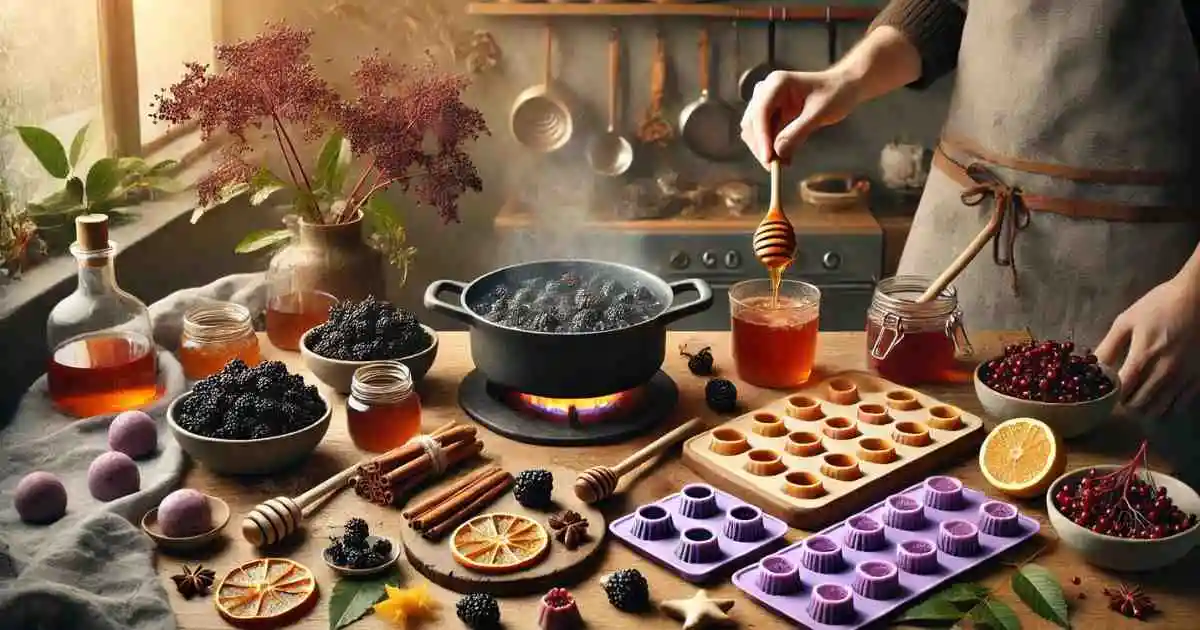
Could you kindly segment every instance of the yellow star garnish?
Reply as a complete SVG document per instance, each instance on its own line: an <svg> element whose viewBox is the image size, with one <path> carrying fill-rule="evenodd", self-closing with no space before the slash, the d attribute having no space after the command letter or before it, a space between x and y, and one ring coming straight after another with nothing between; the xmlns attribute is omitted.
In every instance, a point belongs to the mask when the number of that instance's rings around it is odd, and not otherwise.
<svg viewBox="0 0 1200 630"><path fill-rule="evenodd" d="M389 585L385 585L386 599L374 605L375 613L401 627L407 627L408 618L429 616L437 609L437 603L430 594L426 582L412 588L402 589Z"/></svg>

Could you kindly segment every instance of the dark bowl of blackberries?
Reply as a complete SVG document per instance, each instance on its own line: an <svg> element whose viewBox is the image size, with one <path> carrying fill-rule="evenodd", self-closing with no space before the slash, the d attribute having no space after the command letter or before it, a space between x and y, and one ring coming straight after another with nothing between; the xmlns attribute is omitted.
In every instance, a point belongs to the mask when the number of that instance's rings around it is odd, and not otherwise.
<svg viewBox="0 0 1200 630"><path fill-rule="evenodd" d="M437 355L438 337L433 329L419 322L412 313L387 302L369 298L358 302L342 302L331 308L329 320L305 333L300 339L300 350L304 366L318 379L339 393L345 394L350 392L354 373L359 367L375 361L399 361L409 369L414 383L419 382L429 370Z"/></svg>
<svg viewBox="0 0 1200 630"><path fill-rule="evenodd" d="M1096 428L1109 419L1119 399L1120 381L1115 370L1099 362L1094 354L1077 352L1072 341L1029 341L1007 346L1003 354L980 364L974 372L974 385L977 396L986 413L998 421L1027 416L1043 421L1062 438L1078 437Z"/></svg>
<svg viewBox="0 0 1200 630"><path fill-rule="evenodd" d="M289 374L283 363L269 360L251 368L239 359L232 360L218 373L196 382L192 389L172 401L167 412L168 425L177 442L188 455L211 470L220 474L251 475L267 474L288 468L306 458L322 440L330 424L331 406L314 385L308 385L300 375Z"/></svg>

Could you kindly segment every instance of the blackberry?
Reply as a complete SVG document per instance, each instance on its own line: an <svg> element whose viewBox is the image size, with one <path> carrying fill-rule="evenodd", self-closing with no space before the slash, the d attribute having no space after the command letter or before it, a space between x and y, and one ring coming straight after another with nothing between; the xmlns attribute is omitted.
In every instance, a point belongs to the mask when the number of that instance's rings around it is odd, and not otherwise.
<svg viewBox="0 0 1200 630"><path fill-rule="evenodd" d="M359 551L351 567L358 569L366 569L378 566L385 562L387 558L378 554L372 549Z"/></svg>
<svg viewBox="0 0 1200 630"><path fill-rule="evenodd" d="M457 616L470 630L489 630L499 627L500 619L500 611L497 601L493 596L483 593L471 593L458 600L455 607Z"/></svg>
<svg viewBox="0 0 1200 630"><path fill-rule="evenodd" d="M630 292L623 292L616 295L613 299L615 302L628 305L632 305L636 300L634 294Z"/></svg>
<svg viewBox="0 0 1200 630"><path fill-rule="evenodd" d="M369 527L365 520L360 518L355 517L350 519L345 523L343 540L350 546L358 548L365 548L366 544L366 539L369 535Z"/></svg>
<svg viewBox="0 0 1200 630"><path fill-rule="evenodd" d="M619 610L627 612L636 612L644 610L648 607L649 601L648 583L644 576L636 569L621 569L603 578L601 582L610 604Z"/></svg>
<svg viewBox="0 0 1200 630"><path fill-rule="evenodd" d="M539 313L530 319L529 328L534 331L543 332L554 332L558 327L559 323L556 317L548 313Z"/></svg>
<svg viewBox="0 0 1200 630"><path fill-rule="evenodd" d="M574 327L583 330L591 330L594 325L602 319L601 314L595 310L584 310L577 313L571 318L571 322Z"/></svg>
<svg viewBox="0 0 1200 630"><path fill-rule="evenodd" d="M548 507L552 502L553 476L549 471L542 469L533 469L520 472L516 477L513 489L514 496L521 505L525 507L537 509Z"/></svg>
<svg viewBox="0 0 1200 630"><path fill-rule="evenodd" d="M575 293L574 300L575 306L581 310L598 309L602 304L602 299L597 295L586 289L580 289Z"/></svg>
<svg viewBox="0 0 1200 630"><path fill-rule="evenodd" d="M728 413L734 411L737 406L737 388L729 379L715 378L708 381L705 387L705 396L706 404L713 410L720 413Z"/></svg>
<svg viewBox="0 0 1200 630"><path fill-rule="evenodd" d="M619 326L630 325L633 321L633 310L626 304L617 303L609 306L604 312L604 319L613 324Z"/></svg>
<svg viewBox="0 0 1200 630"><path fill-rule="evenodd" d="M653 292L643 285L636 284L631 291L635 300L641 302L648 302L654 299Z"/></svg>
<svg viewBox="0 0 1200 630"><path fill-rule="evenodd" d="M714 359L712 355L710 347L705 347L695 353L690 353L686 351L686 346L681 346L680 350L680 354L688 358L688 369L692 374L700 376L711 376L714 372Z"/></svg>
<svg viewBox="0 0 1200 630"><path fill-rule="evenodd" d="M600 288L599 294L603 297L611 299L624 292L624 286L617 280L610 279L603 282Z"/></svg>
<svg viewBox="0 0 1200 630"><path fill-rule="evenodd" d="M378 538L371 548L373 552L385 560L391 556L392 550L392 545L390 541L383 538Z"/></svg>
<svg viewBox="0 0 1200 630"><path fill-rule="evenodd" d="M326 553L328 554L330 561L339 566L349 566L347 550L340 538L334 537L330 537L330 544L326 549Z"/></svg>

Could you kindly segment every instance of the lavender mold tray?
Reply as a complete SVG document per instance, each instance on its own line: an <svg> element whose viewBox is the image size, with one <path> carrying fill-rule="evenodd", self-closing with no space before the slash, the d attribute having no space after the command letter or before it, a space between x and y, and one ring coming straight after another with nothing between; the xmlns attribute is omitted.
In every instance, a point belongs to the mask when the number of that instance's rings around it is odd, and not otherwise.
<svg viewBox="0 0 1200 630"><path fill-rule="evenodd" d="M935 475L851 517L734 573L732 580L737 587L768 608L810 630L853 630L882 619L961 573L992 558L1037 534L1040 528L1037 521L1023 515L1011 504L993 500L950 477Z"/></svg>
<svg viewBox="0 0 1200 630"><path fill-rule="evenodd" d="M662 564L690 582L704 582L723 572L756 560L767 553L786 533L789 527L782 521L765 514L758 508L704 484L688 484L678 493L670 495L656 502L639 507L635 512L612 521L609 526L611 533L636 551Z"/></svg>

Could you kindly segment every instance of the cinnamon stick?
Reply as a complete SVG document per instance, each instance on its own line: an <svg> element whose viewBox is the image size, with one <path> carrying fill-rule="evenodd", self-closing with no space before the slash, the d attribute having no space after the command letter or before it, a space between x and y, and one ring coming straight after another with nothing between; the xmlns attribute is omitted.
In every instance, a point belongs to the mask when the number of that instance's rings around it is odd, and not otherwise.
<svg viewBox="0 0 1200 630"><path fill-rule="evenodd" d="M504 479L511 479L511 474L502 470L491 473L454 496L417 518L411 519L408 524L415 530L424 530L435 526L484 494L493 487L502 483Z"/></svg>
<svg viewBox="0 0 1200 630"><path fill-rule="evenodd" d="M418 473L392 483L384 481L379 487L379 500L374 502L387 506L396 506L417 487L434 477L431 465ZM456 466L463 461L481 453L484 444L478 440L473 442L459 442L446 451L446 469L448 470Z"/></svg>
<svg viewBox="0 0 1200 630"><path fill-rule="evenodd" d="M408 479L416 477L432 469L432 460L428 453L423 453L421 456L383 475L383 480L386 486L394 486ZM463 452L477 447L476 452L482 449L482 443L476 440L458 441L451 444L441 444L445 450L443 456L446 461L446 469L450 468L456 463L464 459ZM451 437L449 433L438 438L440 444L441 439ZM473 434L475 429L468 427L461 427L470 430Z"/></svg>
<svg viewBox="0 0 1200 630"><path fill-rule="evenodd" d="M513 477L505 472L499 483L492 486L482 494L458 511L449 516L446 520L422 532L422 536L429 540L437 540L494 501L512 485Z"/></svg>
<svg viewBox="0 0 1200 630"><path fill-rule="evenodd" d="M416 518L459 493L474 483L500 469L497 465L488 465L469 473L450 486L444 488L417 504L402 512L402 518L411 519Z"/></svg>
<svg viewBox="0 0 1200 630"><path fill-rule="evenodd" d="M376 457L362 466L361 470L368 475L385 473L424 453L422 446L416 442L411 440L402 445L390 450ZM468 433L473 436L476 430L472 427L459 427L456 422L452 421L435 429L429 436L436 438L444 435L455 429L466 429L463 435Z"/></svg>

